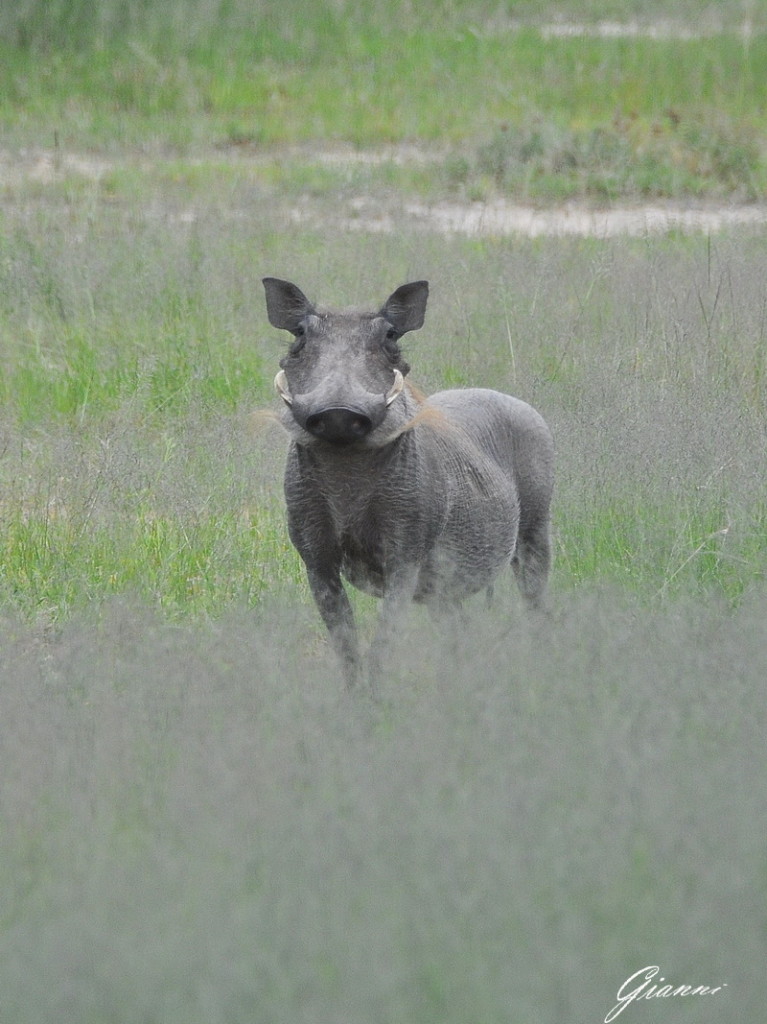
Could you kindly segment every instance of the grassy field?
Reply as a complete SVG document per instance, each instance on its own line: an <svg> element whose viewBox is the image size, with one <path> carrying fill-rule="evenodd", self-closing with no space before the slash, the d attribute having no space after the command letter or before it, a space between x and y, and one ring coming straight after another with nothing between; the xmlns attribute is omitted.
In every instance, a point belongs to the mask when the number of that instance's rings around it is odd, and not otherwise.
<svg viewBox="0 0 767 1024"><path fill-rule="evenodd" d="M428 391L447 385L491 385L523 395L541 408L556 431L559 455L557 590L609 579L652 597L717 590L732 604L763 578L767 533L764 494L765 309L761 236L643 240L448 240L402 230L386 238L346 229L329 246L325 232L281 233L272 195L241 189L213 199L207 186L194 192L188 184L138 205L62 197L5 208L2 249L3 447L4 595L31 614L45 609L55 618L118 593L134 593L181 613L216 614L230 602L256 603L278 581L301 585L299 566L285 539L279 479L284 443L280 430L252 413L273 406L271 380L285 342L265 322L260 276L267 271L293 277L329 303L381 302L385 291L410 276L425 275L434 283L428 329L407 344L415 376ZM328 231L335 213L328 200Z"/></svg>
<svg viewBox="0 0 767 1024"><path fill-rule="evenodd" d="M761 5L748 3L646 5L621 2L605 5L517 3L512 6L473 2L352 4L341 0L311 4L289 0L279 6L202 0L153 5L125 0L104 0L95 7L86 0L30 0L0 12L0 121L6 138L24 146L123 151L127 145L187 155L203 148L261 153L278 144L346 141L362 147L402 141L438 149L438 159L418 172L387 163L378 173L379 182L480 196L502 191L543 201L577 195L600 201L625 195L637 197L685 194L753 200L764 195L766 184L767 17ZM661 34L608 37L547 35L540 27L574 20L594 25L598 17L661 27ZM299 170L277 157L264 173L291 181Z"/></svg>
<svg viewBox="0 0 767 1024"><path fill-rule="evenodd" d="M717 995L634 1003L619 1019L674 1024L763 1020L767 901L764 652L767 641L767 280L763 229L605 238L462 237L418 230L403 200L504 196L543 203L664 197L683 202L764 198L765 18L757 5L679 3L366 5L231 4L27 3L0 11L0 529L0 751L0 1020L20 1024L468 1024L603 1021L628 976L653 963L668 982L725 987ZM550 623L532 626L507 580L492 611L474 606L458 658L418 608L391 660L379 707L344 695L284 525L280 478L286 438L263 411L276 407L271 383L286 342L267 324L260 277L285 276L326 304L378 304L399 283L424 276L432 282L427 324L405 347L419 386L495 386L535 403L553 427L558 453ZM551 37L539 28L565 15L581 21L641 19L701 31L700 39ZM392 232L354 225L354 198L385 202ZM326 152L394 144L391 158L344 163ZM375 603L357 600L363 631L370 632Z"/></svg>

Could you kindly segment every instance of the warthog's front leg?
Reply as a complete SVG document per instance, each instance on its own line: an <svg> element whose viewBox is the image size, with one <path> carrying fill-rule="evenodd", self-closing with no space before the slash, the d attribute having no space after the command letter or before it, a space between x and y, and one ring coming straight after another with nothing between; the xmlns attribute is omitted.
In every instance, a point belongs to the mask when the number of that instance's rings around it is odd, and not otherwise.
<svg viewBox="0 0 767 1024"><path fill-rule="evenodd" d="M390 576L382 602L376 632L368 653L368 667L369 679L372 695L377 698L379 683L383 675L383 670L386 659L390 660L402 622L406 615L416 590L421 567L415 561L398 567Z"/></svg>
<svg viewBox="0 0 767 1024"><path fill-rule="evenodd" d="M347 687L354 687L360 680L360 659L358 639L352 608L338 573L330 575L307 568L307 575L311 590L321 616L328 630L332 645L340 661Z"/></svg>

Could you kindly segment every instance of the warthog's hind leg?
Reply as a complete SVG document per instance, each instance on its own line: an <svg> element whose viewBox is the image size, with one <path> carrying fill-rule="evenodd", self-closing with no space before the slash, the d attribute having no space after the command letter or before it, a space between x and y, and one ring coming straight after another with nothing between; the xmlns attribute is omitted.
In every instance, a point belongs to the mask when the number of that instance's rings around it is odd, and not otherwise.
<svg viewBox="0 0 767 1024"><path fill-rule="evenodd" d="M548 521L520 532L516 552L511 561L520 590L529 606L533 608L541 608L551 566L551 541Z"/></svg>

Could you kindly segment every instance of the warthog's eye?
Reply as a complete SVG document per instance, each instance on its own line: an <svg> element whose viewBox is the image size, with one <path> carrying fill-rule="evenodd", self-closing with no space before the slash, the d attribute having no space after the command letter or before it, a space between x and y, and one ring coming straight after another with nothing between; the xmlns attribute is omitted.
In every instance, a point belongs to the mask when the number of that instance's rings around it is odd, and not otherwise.
<svg viewBox="0 0 767 1024"><path fill-rule="evenodd" d="M396 363L399 359L401 354L398 342L400 335L393 327L388 327L381 344L384 352L388 359Z"/></svg>
<svg viewBox="0 0 767 1024"><path fill-rule="evenodd" d="M305 328L299 325L293 332L295 340L290 347L289 351L289 355L294 356L298 355L303 348L306 342L305 332Z"/></svg>

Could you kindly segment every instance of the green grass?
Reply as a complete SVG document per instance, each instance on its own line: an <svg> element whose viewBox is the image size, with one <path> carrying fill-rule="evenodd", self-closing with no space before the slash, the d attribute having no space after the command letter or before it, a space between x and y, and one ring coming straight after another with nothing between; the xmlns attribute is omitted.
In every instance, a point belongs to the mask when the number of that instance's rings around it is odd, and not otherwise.
<svg viewBox="0 0 767 1024"><path fill-rule="evenodd" d="M159 12L117 1L103 4L96 19L83 4L31 5L21 14L6 13L4 41L0 43L0 120L11 137L39 146L121 148L149 143L191 153L205 146L269 148L287 143L346 141L362 147L405 141L440 146L440 158L419 187L458 189L476 197L495 189L536 198L700 195L752 200L764 195L767 179L764 149L767 37L758 19L747 40L736 31L744 14L736 4L723 20L726 30L697 39L545 37L536 26L499 18L496 6L448 4L435 19L429 9L374 7L362 13L350 4L282 5L279 14L240 5L173 4ZM689 27L681 7L676 23ZM400 184L413 175L398 171Z"/></svg>
<svg viewBox="0 0 767 1024"><path fill-rule="evenodd" d="M123 594L156 606L169 619L218 615L229 605L257 605L288 583L300 591L298 559L286 540L281 507L264 502L251 509L156 516L140 502L130 517L114 517L108 522L91 522L87 512L79 514L52 501L44 508L3 516L4 546L2 565L2 596L4 603L15 606L30 619L60 621L83 607L99 608L112 594Z"/></svg>

